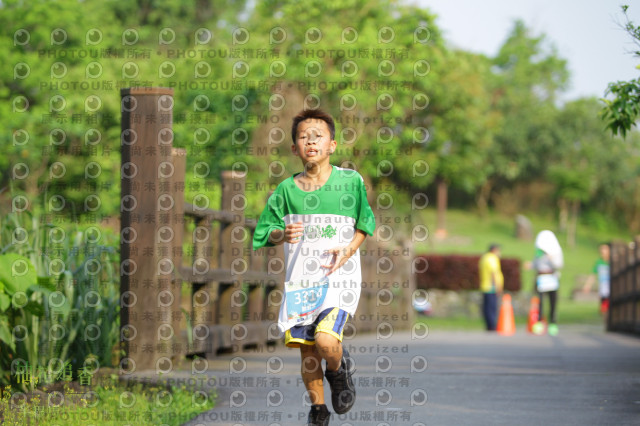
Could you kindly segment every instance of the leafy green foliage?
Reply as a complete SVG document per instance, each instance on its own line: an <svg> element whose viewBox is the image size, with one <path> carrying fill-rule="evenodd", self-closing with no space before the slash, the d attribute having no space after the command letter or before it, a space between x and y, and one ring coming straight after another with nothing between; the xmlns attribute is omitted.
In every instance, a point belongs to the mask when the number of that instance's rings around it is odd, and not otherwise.
<svg viewBox="0 0 640 426"><path fill-rule="evenodd" d="M36 275L35 268L28 259L15 253L7 253L0 256L0 280L5 294L12 295L18 292L25 292L36 280Z"/></svg>
<svg viewBox="0 0 640 426"><path fill-rule="evenodd" d="M605 120L607 128L615 135L619 133L625 138L627 133L634 125L640 113L640 79L633 79L629 81L620 81L609 84L606 94L610 94L614 96L614 100L606 99L602 99L606 106L602 111L602 118Z"/></svg>
<svg viewBox="0 0 640 426"><path fill-rule="evenodd" d="M490 204L492 195L530 181L566 182L555 169L577 165L585 152L565 149L558 118L564 109L556 101L568 80L566 64L544 35L535 35L521 22L517 22L494 59L449 48L437 25L437 18L425 8L381 0L317 1L303 2L287 0L259 1L250 9L244 1L204 0L187 4L172 0L116 1L110 2L63 0L34 2L6 1L0 7L0 100L0 122L7 131L0 135L0 186L33 200L44 194L45 208L61 196L65 203L60 213L78 220L86 216L95 223L104 216L119 216L120 134L120 88L140 85L174 87L174 146L187 148L186 202L204 195L212 208L218 208L221 170L246 170L248 183L269 183L247 191L246 217L258 216L269 190L286 176L301 169L298 160L289 153L289 119L304 105L303 99L315 99L338 120L338 147L333 163L359 169L372 187L373 195L393 189L397 214L411 214L410 201L416 194L432 192L436 178L447 182L453 194L478 194L477 203ZM631 81L611 88L616 95L607 119L628 120L637 108L638 92ZM602 192L597 184L581 202L584 208L602 210L608 207L595 194ZM610 196L622 201L634 189L627 184L610 189ZM627 154L615 149L622 170L633 169ZM58 112L51 110L61 99L54 96L63 96L65 107ZM11 179L11 173L29 170L27 177ZM249 71L243 78L236 74L240 64ZM603 129L592 129L593 139L603 136ZM633 216L632 207L621 203L622 210ZM584 166L580 173L584 176L594 168ZM627 30L633 34L637 27L628 22ZM101 73L97 79L90 76L97 67ZM275 164L284 174L270 173ZM283 108L273 106L284 98Z"/></svg>
<svg viewBox="0 0 640 426"><path fill-rule="evenodd" d="M613 135L621 134L623 138L626 137L628 131L635 125L640 113L640 78L636 78L628 81L619 81L610 83L606 91L605 96L612 95L614 99L602 99L605 105L601 112L601 117L606 123L606 127L610 130ZM627 21L622 26L632 39L636 45L640 46L640 26L630 20L627 13L628 9L627 5L620 6ZM633 55L640 58L640 51L636 50Z"/></svg>
<svg viewBox="0 0 640 426"><path fill-rule="evenodd" d="M16 385L25 389L34 387L38 382L18 383L15 373L18 366L31 369L31 373L41 368L51 376L57 376L65 363L69 362L73 372L79 371L86 363L108 366L113 365L113 353L119 337L119 292L116 254L108 235L93 226L82 230L77 227L65 227L41 223L43 217L24 214L10 214L0 222L0 242L12 242L1 249L6 253L0 255L0 338L11 350L0 352L1 383Z"/></svg>
<svg viewBox="0 0 640 426"><path fill-rule="evenodd" d="M565 87L568 76L566 61L558 57L554 48L549 46L545 36L533 36L521 21L517 21L510 34L493 61L496 74L494 82L494 105L503 118L502 126L496 132L496 143L491 152L497 178L512 182L532 180L544 175L550 159L558 157L554 135L555 123L554 118L558 112L554 102L561 90Z"/></svg>

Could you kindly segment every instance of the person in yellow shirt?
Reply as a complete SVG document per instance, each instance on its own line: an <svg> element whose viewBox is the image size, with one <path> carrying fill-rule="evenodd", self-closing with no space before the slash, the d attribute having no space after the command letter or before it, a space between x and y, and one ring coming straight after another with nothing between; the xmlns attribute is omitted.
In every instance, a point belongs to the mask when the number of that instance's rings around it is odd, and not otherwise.
<svg viewBox="0 0 640 426"><path fill-rule="evenodd" d="M479 266L480 288L483 294L483 303L482 307L483 315L486 325L487 331L495 331L497 326L498 312L498 296L503 290L504 277L501 270L500 261L500 246L497 244L491 244L487 252L479 259Z"/></svg>

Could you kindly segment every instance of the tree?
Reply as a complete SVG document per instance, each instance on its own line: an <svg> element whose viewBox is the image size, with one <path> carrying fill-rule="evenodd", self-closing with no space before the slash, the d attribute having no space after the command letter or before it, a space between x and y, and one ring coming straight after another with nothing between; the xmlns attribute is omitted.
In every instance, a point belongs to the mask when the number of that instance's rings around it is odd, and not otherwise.
<svg viewBox="0 0 640 426"><path fill-rule="evenodd" d="M100 35L99 47L111 49L121 46L120 30L108 4L87 1L80 9L78 2L66 0L57 2L37 2L28 5L18 1L4 1L0 7L0 100L0 123L5 130L0 138L0 188L7 193L10 186L14 194L24 195L34 205L39 204L42 195L46 194L45 204L49 204L55 195L63 195L55 209L69 213L81 213L84 206L110 212L117 211L119 188L113 184L112 173L119 172L119 158L104 152L116 153L119 139L119 127L118 118L120 103L115 94L104 96L104 90L100 85L101 80L116 81L117 67L90 54L85 39L89 34ZM100 79L87 77L88 67L100 60ZM64 26L57 26L52 22L65 22ZM99 198L91 196L101 189Z"/></svg>
<svg viewBox="0 0 640 426"><path fill-rule="evenodd" d="M444 140L434 142L435 117L447 101L442 81L448 54L433 15L424 9L377 0L321 1L304 2L281 0L261 2L247 23L257 35L250 41L258 47L269 43L269 32L275 27L281 28L288 37L276 46L283 54L277 59L286 65L286 74L280 78L270 77L269 61L256 58L247 61L259 79L274 83L274 93L287 97L287 107L300 109L304 98L318 99L320 107L330 112L336 118L338 147L332 159L338 165L346 163L348 167L356 167L383 199L393 199L393 209L411 215L411 198L425 192L435 176L432 169L437 162L439 150ZM300 165L287 154L289 145L278 146L269 160L283 162L289 172L297 171ZM268 111L268 102L263 98L256 101L256 107ZM256 168L264 176L268 160ZM308 26L294 25L295 22L310 22ZM289 129L281 125L289 140Z"/></svg>
<svg viewBox="0 0 640 426"><path fill-rule="evenodd" d="M489 153L494 142L493 136L500 118L491 108L488 80L490 72L490 62L486 57L461 51L451 51L445 56L439 90L434 90L433 125L433 133L429 151L436 153L430 165L436 180L437 190L437 236L446 236L446 224L445 215L447 207L448 186L451 185L467 193L477 191L486 181L491 170Z"/></svg>
<svg viewBox="0 0 640 426"><path fill-rule="evenodd" d="M494 106L504 118L502 125L496 136L496 142L490 156L494 165L494 179L509 183L534 180L543 174L549 161L554 155L555 142L553 135L555 125L553 118L557 112L555 101L559 92L565 88L568 78L568 73L565 60L558 57L555 47L549 44L544 35L533 36L522 21L516 21L512 30L494 60L495 76L493 94Z"/></svg>
<svg viewBox="0 0 640 426"><path fill-rule="evenodd" d="M68 0L28 2L9 0L0 4L0 97L0 124L6 130L0 137L0 191L6 198L10 188L14 195L24 195L36 208L43 198L46 206L51 199L64 200L64 208L57 213L78 216L99 205L99 215L118 215L120 206L120 88L132 86L187 86L175 90L174 123L175 147L228 147L231 136L238 126L222 119L238 91L190 88L202 86L203 79L194 77L195 66L204 58L212 70L206 79L214 88L230 81L229 42L221 34L230 34L245 6L245 1L203 0L187 3L176 0L140 0L136 2L109 2ZM245 160L250 166L257 161L251 155L211 155L205 159L211 162L210 180L218 179L220 169L231 167L234 162ZM209 136L209 146L194 142L194 133L205 126ZM200 94L210 100L210 108L194 109L194 100ZM164 61L175 65L175 72L165 78L158 73ZM193 180L193 165L203 159L189 154L187 181ZM160 44L159 35L164 31L170 33L169 42ZM200 190L188 184L185 196ZM135 74L125 75L124 66L135 69ZM52 112L52 102L60 103L63 107ZM179 56L178 52L186 51L193 55ZM248 133L255 126L246 125Z"/></svg>
<svg viewBox="0 0 640 426"><path fill-rule="evenodd" d="M606 123L608 129L616 136L619 132L624 138L631 128L636 125L636 121L640 113L640 78L636 78L628 81L619 81L610 83L604 95L613 95L613 99L601 99L606 104L602 110L602 117ZM621 7L626 20L625 24L621 26L630 35L635 44L640 47L640 26L631 21L627 14L628 6ZM637 57L640 57L640 49L632 53Z"/></svg>

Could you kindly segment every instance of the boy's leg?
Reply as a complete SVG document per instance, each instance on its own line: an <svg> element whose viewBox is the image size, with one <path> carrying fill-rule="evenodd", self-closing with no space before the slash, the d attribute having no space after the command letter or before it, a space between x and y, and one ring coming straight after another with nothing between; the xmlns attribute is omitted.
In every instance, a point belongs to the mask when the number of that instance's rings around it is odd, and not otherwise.
<svg viewBox="0 0 640 426"><path fill-rule="evenodd" d="M324 394L323 383L324 377L321 364L322 358L316 349L316 345L300 345L301 357L301 374L305 387L308 391L311 403L314 405L324 404Z"/></svg>
<svg viewBox="0 0 640 426"><path fill-rule="evenodd" d="M285 339L285 345L299 344L301 352L301 375L313 405L310 415L310 419L317 414L326 419L328 415L324 401L323 379L326 377L331 389L333 408L337 414L343 414L350 410L355 401L355 389L352 378L354 363L347 350L343 348L341 343L344 326L349 316L348 313L337 308L329 308L321 313L312 326L294 327L286 332ZM323 375L321 362L324 358L326 362L326 370ZM322 413L315 412L324 405Z"/></svg>
<svg viewBox="0 0 640 426"><path fill-rule="evenodd" d="M352 377L353 371L353 362L347 350L342 347L342 343L333 335L322 331L317 331L315 336L317 352L326 360L327 364L325 375L330 386L332 405L336 414L343 414L349 411L355 403L356 393Z"/></svg>
<svg viewBox="0 0 640 426"><path fill-rule="evenodd" d="M342 359L343 352L341 342L334 336L324 332L320 331L315 334L316 343L315 348L320 357L326 361L326 369L330 371L336 371L339 369Z"/></svg>

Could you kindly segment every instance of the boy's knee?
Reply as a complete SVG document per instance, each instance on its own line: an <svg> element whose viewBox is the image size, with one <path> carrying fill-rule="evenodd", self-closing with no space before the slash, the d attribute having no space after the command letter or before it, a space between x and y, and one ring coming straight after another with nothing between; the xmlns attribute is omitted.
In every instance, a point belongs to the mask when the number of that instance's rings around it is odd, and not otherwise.
<svg viewBox="0 0 640 426"><path fill-rule="evenodd" d="M330 334L322 332L315 333L315 338L316 346L320 349L324 351L335 349L339 348L340 342L336 337Z"/></svg>

